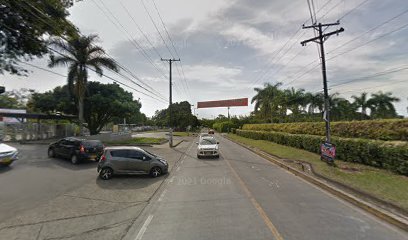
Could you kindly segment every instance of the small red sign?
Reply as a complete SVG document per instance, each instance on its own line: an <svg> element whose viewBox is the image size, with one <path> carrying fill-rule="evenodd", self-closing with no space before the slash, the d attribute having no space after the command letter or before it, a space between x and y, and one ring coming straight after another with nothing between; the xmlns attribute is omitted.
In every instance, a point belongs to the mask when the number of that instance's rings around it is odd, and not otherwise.
<svg viewBox="0 0 408 240"><path fill-rule="evenodd" d="M227 107L244 106L248 106L248 98L241 98L239 99L234 99L224 100L212 101L198 102L197 104L197 108L206 108L223 107Z"/></svg>

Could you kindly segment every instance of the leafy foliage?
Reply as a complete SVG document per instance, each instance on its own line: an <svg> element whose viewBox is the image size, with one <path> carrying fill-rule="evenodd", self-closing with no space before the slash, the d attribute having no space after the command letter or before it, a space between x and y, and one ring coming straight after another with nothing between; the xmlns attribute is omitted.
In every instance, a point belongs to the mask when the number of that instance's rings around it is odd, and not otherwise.
<svg viewBox="0 0 408 240"><path fill-rule="evenodd" d="M163 127L167 127L172 126L175 130L179 130L183 131L187 129L188 125L194 128L199 124L197 117L192 114L191 109L191 105L188 101L184 101L179 103L174 103L170 106L171 116L171 122L169 119L169 108L161 110L156 111L152 119L156 126Z"/></svg>
<svg viewBox="0 0 408 240"><path fill-rule="evenodd" d="M280 89L281 83L272 84L266 83L263 88L255 88L256 94L252 99L252 103L254 103L254 113L257 118L267 123L276 122L318 121L322 121L324 106L324 97L322 93L313 94L302 89L297 89L293 88L287 89ZM331 120L337 121L350 120L379 119L398 117L393 103L400 99L393 97L391 93L384 93L380 92L371 94L371 98L368 98L368 93L362 93L361 96L353 96L354 101L352 102L344 98L340 97L338 93L331 94L329 97L330 109L330 114ZM367 114L367 109L370 109L370 115ZM360 113L357 109L361 109Z"/></svg>
<svg viewBox="0 0 408 240"><path fill-rule="evenodd" d="M103 126L110 122L114 121L115 118L121 120L124 118L128 119L127 123L137 123L141 124L144 122L132 122L131 119L135 116L140 116L140 119L147 119L141 112L140 114L141 103L133 99L132 93L126 91L116 84L102 84L98 82L87 82L87 88L88 90L84 100L84 117L91 134L96 134L100 132ZM54 88L54 90L43 93L34 93L28 105L31 111L38 111L47 113L54 112L52 113L61 112L67 114L72 114L76 113L75 100L69 93L67 84L66 86Z"/></svg>
<svg viewBox="0 0 408 240"><path fill-rule="evenodd" d="M3 0L0 6L0 24L1 28L0 35L0 44L2 47L0 50L0 75L5 71L14 74L22 75L28 73L25 69L19 66L18 62L20 59L29 60L35 57L40 57L48 52L47 45L48 45L47 38L51 36L76 35L77 30L71 22L67 18L69 14L66 8L72 4L72 0L48 0L36 1L14 0Z"/></svg>
<svg viewBox="0 0 408 240"><path fill-rule="evenodd" d="M408 141L408 119L389 119L385 120L371 120L361 121L339 122L331 122L331 132L333 136L352 138L360 138L386 140L397 140ZM271 124L247 124L243 126L243 130L272 131L296 134L306 134L324 136L325 134L325 122L305 122L303 123L293 123Z"/></svg>
<svg viewBox="0 0 408 240"><path fill-rule="evenodd" d="M65 54L61 56L50 55L49 67L64 66L68 66L68 75L67 80L70 93L74 93L77 99L78 115L80 122L84 122L84 100L88 78L88 68L93 69L99 76L103 76L103 67L114 71L118 71L118 67L113 59L104 56L105 52L100 46L94 45L97 40L97 35L95 35L72 37L67 41L59 39L55 39L51 41L51 45L61 50Z"/></svg>
<svg viewBox="0 0 408 240"><path fill-rule="evenodd" d="M393 171L400 174L408 175L408 143L394 143L376 140L332 137L332 141L336 146L336 158L350 162L354 162L385 169ZM258 140L266 140L280 144L302 149L316 153L320 153L320 144L326 139L322 136L320 136L301 134L291 134L282 132L264 131L236 130L237 135Z"/></svg>

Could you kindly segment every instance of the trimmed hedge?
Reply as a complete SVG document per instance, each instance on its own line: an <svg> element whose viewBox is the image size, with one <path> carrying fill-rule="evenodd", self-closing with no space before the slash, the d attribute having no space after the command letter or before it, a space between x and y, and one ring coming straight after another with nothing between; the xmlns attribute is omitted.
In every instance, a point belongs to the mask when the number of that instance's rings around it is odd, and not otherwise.
<svg viewBox="0 0 408 240"><path fill-rule="evenodd" d="M408 141L408 119L390 119L386 120L373 120L359 121L337 122L331 122L331 134L334 136L349 138L363 138L367 139L390 140ZM245 124L242 129L245 130L268 131L283 132L295 134L306 134L324 136L325 134L325 122L299 122L297 123L265 124Z"/></svg>
<svg viewBox="0 0 408 240"><path fill-rule="evenodd" d="M403 175L408 175L408 143L401 142L395 143L377 140L373 140L349 138L332 137L332 141L336 146L336 158L346 161L359 163L380 168L384 168ZM320 144L326 139L322 136L300 134L292 134L280 132L266 131L255 131L241 130L237 129L236 131L237 135L258 140L266 140L280 144L302 149L312 152L320 154Z"/></svg>
<svg viewBox="0 0 408 240"><path fill-rule="evenodd" d="M218 122L213 124L213 127L216 131L221 132L226 132L230 131L234 128L238 128L238 124L236 124L231 121L225 121L223 122Z"/></svg>

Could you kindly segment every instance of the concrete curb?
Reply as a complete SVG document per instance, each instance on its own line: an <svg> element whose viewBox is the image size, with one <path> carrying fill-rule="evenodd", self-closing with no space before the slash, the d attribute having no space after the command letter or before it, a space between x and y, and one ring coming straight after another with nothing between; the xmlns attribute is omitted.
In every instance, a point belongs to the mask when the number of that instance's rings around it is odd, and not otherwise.
<svg viewBox="0 0 408 240"><path fill-rule="evenodd" d="M403 230L408 232L408 220L385 210L373 204L367 202L357 197L335 187L315 177L306 174L298 170L279 161L277 157L271 155L261 150L254 149L247 146L241 143L235 141L231 139L227 136L223 136L227 139L270 161L279 166L299 177L321 188L342 199L347 201L360 208L368 212L386 222L395 226Z"/></svg>
<svg viewBox="0 0 408 240"><path fill-rule="evenodd" d="M174 147L176 147L186 140L183 139L177 143L172 146Z"/></svg>

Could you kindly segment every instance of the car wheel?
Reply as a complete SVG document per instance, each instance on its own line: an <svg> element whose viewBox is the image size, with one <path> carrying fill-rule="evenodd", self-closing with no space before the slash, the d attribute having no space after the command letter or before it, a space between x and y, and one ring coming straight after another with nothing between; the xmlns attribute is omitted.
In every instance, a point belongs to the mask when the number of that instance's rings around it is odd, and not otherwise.
<svg viewBox="0 0 408 240"><path fill-rule="evenodd" d="M198 155L197 154L197 158L200 159L202 157Z"/></svg>
<svg viewBox="0 0 408 240"><path fill-rule="evenodd" d="M153 167L150 172L150 175L153 177L157 177L161 175L162 173L162 169L159 167Z"/></svg>
<svg viewBox="0 0 408 240"><path fill-rule="evenodd" d="M104 180L110 180L108 179L112 178L113 174L113 169L110 168L110 167L106 167L102 169L101 170L99 174L99 177Z"/></svg>
<svg viewBox="0 0 408 240"><path fill-rule="evenodd" d="M79 163L79 159L78 159L77 155L73 154L71 157L71 163L74 164L78 164Z"/></svg>
<svg viewBox="0 0 408 240"><path fill-rule="evenodd" d="M54 158L55 157L55 153L54 149L50 148L48 151L48 157L50 158Z"/></svg>

